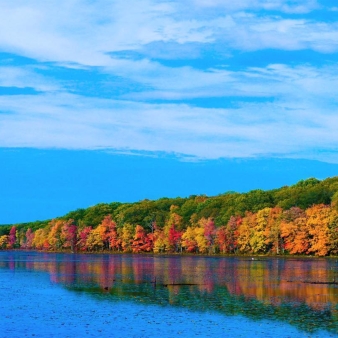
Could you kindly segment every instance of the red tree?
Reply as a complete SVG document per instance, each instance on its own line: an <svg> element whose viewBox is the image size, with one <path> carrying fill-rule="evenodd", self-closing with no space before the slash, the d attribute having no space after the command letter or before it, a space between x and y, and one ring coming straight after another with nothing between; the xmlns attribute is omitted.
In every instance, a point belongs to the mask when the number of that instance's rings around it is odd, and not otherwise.
<svg viewBox="0 0 338 338"><path fill-rule="evenodd" d="M172 225L169 229L168 238L169 246L171 251L177 252L180 250L181 246L181 242L182 232L176 230L174 224L172 224Z"/></svg>
<svg viewBox="0 0 338 338"><path fill-rule="evenodd" d="M10 248L14 248L16 241L17 237L16 239L16 228L17 227L13 226L12 227L9 234L8 241L8 247Z"/></svg>
<svg viewBox="0 0 338 338"><path fill-rule="evenodd" d="M117 227L115 222L112 222L111 226L110 235L110 248L114 251L121 251L122 249L122 241L118 234Z"/></svg>
<svg viewBox="0 0 338 338"><path fill-rule="evenodd" d="M208 218L204 224L204 235L207 241L208 249L209 253L211 252L215 253L215 245L216 233L216 229L214 221L212 218Z"/></svg>
<svg viewBox="0 0 338 338"><path fill-rule="evenodd" d="M84 228L79 232L77 246L81 251L87 251L87 239L89 234L92 230L92 227L89 226Z"/></svg>
<svg viewBox="0 0 338 338"><path fill-rule="evenodd" d="M226 226L221 227L217 232L217 240L220 250L224 253L235 253L237 250L237 248L238 228L242 221L242 218L239 216L236 217L232 216L231 217Z"/></svg>
<svg viewBox="0 0 338 338"><path fill-rule="evenodd" d="M64 242L63 246L66 248L70 248L73 253L76 249L77 239L77 227L74 222L73 220L70 220L64 224L62 228L62 237L64 238Z"/></svg>

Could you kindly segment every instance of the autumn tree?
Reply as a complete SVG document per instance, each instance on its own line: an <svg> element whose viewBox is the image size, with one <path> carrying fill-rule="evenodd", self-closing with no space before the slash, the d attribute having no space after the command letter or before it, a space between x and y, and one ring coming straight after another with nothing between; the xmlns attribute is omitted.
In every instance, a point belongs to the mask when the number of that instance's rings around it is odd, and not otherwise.
<svg viewBox="0 0 338 338"><path fill-rule="evenodd" d="M91 230L87 235L86 245L88 250L96 251L97 250L109 250L111 245L111 240L112 236L116 230L116 223L112 219L111 215L106 215L102 221L96 228Z"/></svg>
<svg viewBox="0 0 338 338"><path fill-rule="evenodd" d="M110 246L111 250L116 251L121 251L122 249L122 241L117 230L117 227L115 222L113 222L111 226L110 233Z"/></svg>
<svg viewBox="0 0 338 338"><path fill-rule="evenodd" d="M237 242L238 234L238 229L241 223L242 223L242 219L240 216L234 217L236 216L231 216L226 226L220 227L217 231L217 235L216 239L220 250L223 253L236 253L238 244Z"/></svg>
<svg viewBox="0 0 338 338"><path fill-rule="evenodd" d="M125 223L122 228L121 238L122 244L121 242L123 252L132 252L132 243L134 235L134 227L133 225L129 223Z"/></svg>
<svg viewBox="0 0 338 338"><path fill-rule="evenodd" d="M271 251L276 254L279 255L283 246L282 241L280 225L283 213L282 209L278 207L273 207L275 208L269 208L269 212L264 232L265 242L268 251Z"/></svg>
<svg viewBox="0 0 338 338"><path fill-rule="evenodd" d="M17 240L17 230L15 226L12 226L9 233L8 240L8 248L10 248L10 249L14 248Z"/></svg>
<svg viewBox="0 0 338 338"><path fill-rule="evenodd" d="M196 239L195 228L189 226L186 230L182 235L182 246L187 252L192 253L197 251L198 247Z"/></svg>
<svg viewBox="0 0 338 338"><path fill-rule="evenodd" d="M16 240L16 245L20 248L26 248L26 238L25 231L22 229L18 230L17 229L16 235L17 239Z"/></svg>
<svg viewBox="0 0 338 338"><path fill-rule="evenodd" d="M148 233L146 237L146 241L144 247L143 246L144 251L149 252L153 251L154 249L154 233Z"/></svg>
<svg viewBox="0 0 338 338"><path fill-rule="evenodd" d="M176 228L176 229L181 230L183 229L183 218L177 212L179 208L179 207L175 205L171 205L170 210L169 217L166 223L170 228L173 224Z"/></svg>
<svg viewBox="0 0 338 338"><path fill-rule="evenodd" d="M168 230L168 238L169 250L172 252L177 252L181 251L181 242L182 232L181 232L177 230L176 231L175 224L172 224Z"/></svg>
<svg viewBox="0 0 338 338"><path fill-rule="evenodd" d="M77 227L73 220L71 219L69 220L63 224L62 230L63 246L65 248L70 248L72 253L76 251L77 237Z"/></svg>
<svg viewBox="0 0 338 338"><path fill-rule="evenodd" d="M135 229L135 234L132 243L132 253L148 252L152 250L152 234L147 235L143 227L139 225L137 225Z"/></svg>
<svg viewBox="0 0 338 338"><path fill-rule="evenodd" d="M243 253L253 252L253 249L251 245L252 242L253 232L256 225L256 214L250 213L252 212L247 212L241 223L238 228L238 235L237 242L239 251Z"/></svg>
<svg viewBox="0 0 338 338"><path fill-rule="evenodd" d="M263 209L258 211L255 218L254 217L254 222L252 223L253 227L252 235L250 239L250 245L254 253L265 253L267 248L266 242L265 231L267 227L268 223L268 220L271 208L265 208Z"/></svg>
<svg viewBox="0 0 338 338"><path fill-rule="evenodd" d="M217 234L216 239L218 247L220 251L220 252L224 254L228 252L227 239L227 234L226 227L224 226L217 228Z"/></svg>
<svg viewBox="0 0 338 338"><path fill-rule="evenodd" d="M154 248L153 246L154 253L157 253L166 252L169 247L168 236L167 237L164 231L164 230L156 226L154 230L153 238L154 242Z"/></svg>
<svg viewBox="0 0 338 338"><path fill-rule="evenodd" d="M205 236L205 231L204 227L199 226L199 227L194 228L195 238L197 246L197 251L200 253L207 253L209 249L208 244L207 238Z"/></svg>
<svg viewBox="0 0 338 338"><path fill-rule="evenodd" d="M8 235L3 235L1 236L0 237L0 249L4 249L7 248L8 244Z"/></svg>
<svg viewBox="0 0 338 338"><path fill-rule="evenodd" d="M330 207L326 205L321 204L319 205L314 205L306 210L307 219L306 223L310 237L309 238L309 247L308 252L312 252L319 256L324 256L328 254L330 248L329 235L329 225L330 211Z"/></svg>
<svg viewBox="0 0 338 338"><path fill-rule="evenodd" d="M283 218L280 224L281 236L284 241L284 248L291 254L300 254L307 253L309 246L309 236L308 229L306 225L306 216L305 212L301 209L297 207L293 207L288 210L283 212Z"/></svg>
<svg viewBox="0 0 338 338"><path fill-rule="evenodd" d="M328 232L330 249L330 253L334 255L338 255L338 208L337 210L336 205L330 208L329 222L328 227Z"/></svg>
<svg viewBox="0 0 338 338"><path fill-rule="evenodd" d="M47 239L48 239L49 247L53 250L61 250L63 246L64 242L64 238L62 234L62 229L64 225L64 221L62 220L52 220L49 224L49 231Z"/></svg>
<svg viewBox="0 0 338 338"><path fill-rule="evenodd" d="M216 229L214 221L214 219L210 217L208 219L202 218L199 222L200 226L204 229L204 236L206 240L208 249L207 249L209 253L215 253L216 251Z"/></svg>
<svg viewBox="0 0 338 338"><path fill-rule="evenodd" d="M39 250L48 250L50 246L49 243L48 238L48 234L47 229L43 228L41 228L35 231L35 235L33 241L33 247Z"/></svg>
<svg viewBox="0 0 338 338"><path fill-rule="evenodd" d="M90 251L102 251L104 248L104 244L102 236L101 230L98 226L96 229L92 229L88 234L86 241L86 248Z"/></svg>
<svg viewBox="0 0 338 338"><path fill-rule="evenodd" d="M90 226L85 226L87 227L83 227L78 233L78 237L77 246L80 251L86 251L89 249L88 246L88 241L87 243L88 237L89 235L92 230L92 227Z"/></svg>
<svg viewBox="0 0 338 338"><path fill-rule="evenodd" d="M179 207L175 205L171 205L170 210L169 217L165 224L163 230L164 234L164 238L162 238L164 241L164 245L165 251L174 252L178 252L182 249L181 245L181 241L182 231L178 230L181 229L183 224L182 221L182 217L176 213ZM155 248L156 246L156 235L154 236L155 242Z"/></svg>
<svg viewBox="0 0 338 338"><path fill-rule="evenodd" d="M31 229L32 228L28 228L28 230L26 232L25 237L26 235L25 248L28 249L32 249L33 245L34 238L35 234L34 233Z"/></svg>
<svg viewBox="0 0 338 338"><path fill-rule="evenodd" d="M104 217L104 218L97 228L100 234L102 240L103 246L103 248L107 250L110 249L111 236L112 236L113 231L116 231L116 224L112 219L111 215L108 215Z"/></svg>

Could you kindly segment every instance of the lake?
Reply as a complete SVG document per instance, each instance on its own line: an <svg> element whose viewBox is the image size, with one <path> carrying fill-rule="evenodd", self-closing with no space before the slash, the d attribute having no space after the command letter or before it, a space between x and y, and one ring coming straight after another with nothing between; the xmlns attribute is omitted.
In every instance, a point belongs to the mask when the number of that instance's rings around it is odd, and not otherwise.
<svg viewBox="0 0 338 338"><path fill-rule="evenodd" d="M336 259L315 258L223 257L128 255L47 253L16 251L1 251L0 256L0 300L1 336L6 337L160 337L260 337L338 337L338 263Z"/></svg>

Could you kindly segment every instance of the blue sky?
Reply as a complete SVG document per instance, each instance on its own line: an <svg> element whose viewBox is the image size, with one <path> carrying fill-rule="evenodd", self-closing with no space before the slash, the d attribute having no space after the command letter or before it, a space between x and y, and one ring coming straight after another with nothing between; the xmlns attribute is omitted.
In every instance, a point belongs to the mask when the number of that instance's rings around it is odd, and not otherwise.
<svg viewBox="0 0 338 338"><path fill-rule="evenodd" d="M295 183L298 179L313 176L321 178L335 175L338 162L338 116L337 112L338 90L338 5L334 1L298 0L246 0L238 1L218 0L154 1L150 0L110 1L69 0L65 2L34 0L0 1L0 182L4 188L1 198L0 223L5 223L54 217L70 210L104 201L134 201L144 198L156 198L164 195L181 196L196 193L219 193L229 190L246 191L257 187L268 188ZM84 198L80 178L67 179L69 173L61 169L52 173L33 167L35 154L40 154L41 164L46 168L68 162L69 153L87 166L81 170L93 184L87 190L88 199ZM160 168L164 176L178 181L175 191L159 180L150 191L144 188L150 177L147 170L136 182L138 162L152 168ZM208 173L196 169L202 162L209 171L216 168L225 173L224 180L209 179L208 189L204 182ZM104 157L102 165L108 168L99 181L96 176L95 156ZM189 173L200 172L194 182L179 177L178 166L184 166ZM42 208L47 197L41 192L47 181L54 207ZM134 182L126 191L111 180L110 174L121 177L120 182ZM230 177L226 175L234 160L238 169ZM72 191L72 196L60 193L60 189ZM257 177L266 175L266 167L269 173L262 182ZM17 179L19 174L28 180ZM116 169L128 165L127 170ZM14 192L23 192L19 198ZM20 166L20 174L14 169Z"/></svg>

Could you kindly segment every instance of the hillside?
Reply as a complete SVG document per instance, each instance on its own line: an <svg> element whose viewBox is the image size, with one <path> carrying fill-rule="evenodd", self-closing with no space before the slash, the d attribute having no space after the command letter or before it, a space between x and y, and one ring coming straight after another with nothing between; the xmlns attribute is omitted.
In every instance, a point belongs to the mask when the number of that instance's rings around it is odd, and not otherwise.
<svg viewBox="0 0 338 338"><path fill-rule="evenodd" d="M338 196L338 177L332 177L321 181L314 178L303 180L292 186L267 191L255 190L245 193L228 192L217 196L194 195L186 198L163 198L156 200L145 200L134 203L120 203L100 204L84 209L78 209L54 220L50 220L4 226L0 227L0 236L2 236L2 247L20 246L24 247L27 240L26 232L34 233L43 231L44 244L35 245L36 248L59 249L67 248L67 234L62 234L62 228L74 226L72 245L68 244L68 248L80 249L79 243L84 243L84 234L80 232L87 228L87 234L103 226L113 228L121 243L114 249L124 251L161 251L216 252L228 252L279 253L284 252L325 254L334 253L336 249L331 248L334 237L327 238L326 250L311 248L324 245L316 243L314 237L314 226L309 224L310 213L321 215L326 219L321 221L328 228L333 226L327 219L335 219L336 203ZM304 250L287 247L286 224L296 223L304 220L309 235L303 244ZM91 239L96 243L85 245L85 250L114 250L110 234ZM139 250L131 245L137 236L143 236ZM15 227L16 243L8 244L9 238L14 232ZM226 248L225 243L220 244L222 235L225 242L232 238L233 243ZM52 231L56 233L56 247L50 239ZM123 249L123 232L127 238L126 250ZM161 246L158 236L163 231ZM296 234L301 232L301 228L292 230ZM250 229L246 239L242 236ZM262 231L261 238L256 237ZM276 230L267 229L275 226ZM323 230L327 235L329 230ZM271 236L277 238L272 241ZM177 241L173 239L176 235ZM272 235L273 230L276 234Z"/></svg>

